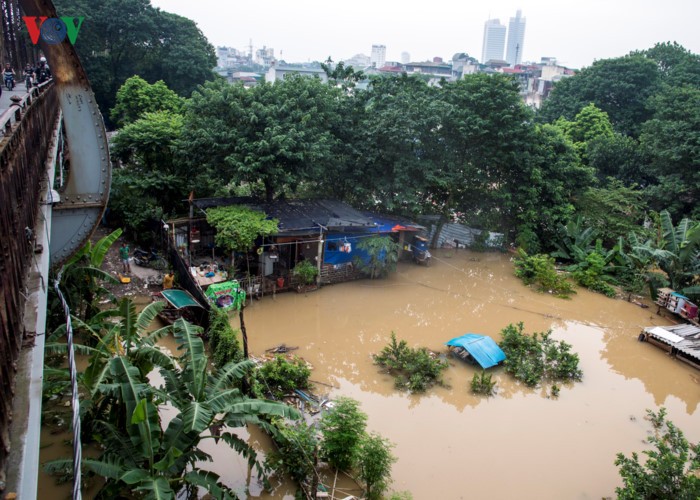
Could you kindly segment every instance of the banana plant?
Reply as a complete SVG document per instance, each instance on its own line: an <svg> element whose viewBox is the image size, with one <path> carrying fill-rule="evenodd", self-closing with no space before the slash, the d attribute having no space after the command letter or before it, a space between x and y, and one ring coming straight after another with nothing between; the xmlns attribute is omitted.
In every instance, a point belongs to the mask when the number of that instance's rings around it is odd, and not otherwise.
<svg viewBox="0 0 700 500"><path fill-rule="evenodd" d="M96 392L113 399L113 405L122 407L125 418L99 421L95 427L105 451L99 459L83 459L83 468L106 478L105 491L115 496L130 491L140 492L144 498L173 499L185 489L204 488L216 498L235 498L235 494L222 483L215 473L199 469L199 464L212 458L198 447L203 438L220 440L244 456L263 478L266 471L259 463L255 451L247 442L236 435L232 429L253 423L268 429L271 417L296 419L300 417L298 411L281 403L248 398L240 392L241 379L255 366L249 361L228 364L214 373L209 373L209 363L200 334L202 330L179 318L174 325L174 335L181 353L169 366L159 367L164 381L163 387L153 387L138 367L130 361L129 350L116 352L106 363ZM159 416L160 408L166 404L178 411L164 429ZM49 471L61 470L66 461L55 461L47 467ZM222 424L226 426L225 432L216 431Z"/></svg>
<svg viewBox="0 0 700 500"><path fill-rule="evenodd" d="M687 218L680 221L677 226L674 226L670 213L665 210L659 213L659 237L656 243L636 246L633 250L652 259L666 274L672 288L687 294L700 294L700 288L695 281L700 270L700 224Z"/></svg>
<svg viewBox="0 0 700 500"><path fill-rule="evenodd" d="M557 258L576 263L585 262L589 253L594 250L594 243L598 235L596 230L592 227L584 227L584 221L583 217L579 215L576 219L570 221L565 225L560 224L557 230L557 240L552 243L558 249L550 254L551 256Z"/></svg>
<svg viewBox="0 0 700 500"><path fill-rule="evenodd" d="M86 320L99 312L98 302L104 296L108 296L109 292L102 283L114 284L118 283L117 279L101 269L107 252L122 233L122 229L118 229L93 244L90 240L64 264L54 278L61 277L60 288L73 314ZM52 296L51 303L52 317L61 317L63 310L51 286L50 291ZM53 324L60 324L60 319Z"/></svg>

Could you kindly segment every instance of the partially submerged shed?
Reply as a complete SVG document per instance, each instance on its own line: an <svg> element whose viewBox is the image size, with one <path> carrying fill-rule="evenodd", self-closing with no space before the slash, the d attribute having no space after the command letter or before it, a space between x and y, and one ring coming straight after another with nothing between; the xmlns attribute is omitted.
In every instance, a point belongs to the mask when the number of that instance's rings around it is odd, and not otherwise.
<svg viewBox="0 0 700 500"><path fill-rule="evenodd" d="M678 325L645 327L638 337L639 341L646 341L668 352L672 356L697 368L700 369L700 327L690 324L676 324Z"/></svg>
<svg viewBox="0 0 700 500"><path fill-rule="evenodd" d="M496 342L489 336L470 333L452 339L444 344L451 347L453 352L463 359L468 360L473 360L485 369L498 365L506 359L506 355L500 348Z"/></svg>

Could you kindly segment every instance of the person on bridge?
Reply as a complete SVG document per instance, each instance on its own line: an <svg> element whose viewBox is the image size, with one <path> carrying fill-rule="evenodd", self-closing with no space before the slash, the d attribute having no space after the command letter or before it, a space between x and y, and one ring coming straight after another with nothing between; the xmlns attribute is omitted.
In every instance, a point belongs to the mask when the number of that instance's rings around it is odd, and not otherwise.
<svg viewBox="0 0 700 500"><path fill-rule="evenodd" d="M11 63L6 63L5 66L3 73L5 85L7 86L10 79L14 82L15 77L15 73L13 69L10 64Z"/></svg>
<svg viewBox="0 0 700 500"><path fill-rule="evenodd" d="M37 84L43 83L51 78L51 72L49 67L46 61L46 58L42 56L36 69L35 72Z"/></svg>
<svg viewBox="0 0 700 500"><path fill-rule="evenodd" d="M29 63L27 63L24 70L24 76L26 89L28 92L33 83L35 70L34 70L33 66Z"/></svg>

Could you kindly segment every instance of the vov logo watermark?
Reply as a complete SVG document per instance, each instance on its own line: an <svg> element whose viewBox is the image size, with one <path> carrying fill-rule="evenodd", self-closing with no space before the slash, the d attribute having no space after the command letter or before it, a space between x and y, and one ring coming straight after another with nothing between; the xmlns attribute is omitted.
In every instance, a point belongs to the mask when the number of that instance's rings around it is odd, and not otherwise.
<svg viewBox="0 0 700 500"><path fill-rule="evenodd" d="M22 18L27 28L31 41L35 45L39 42L39 35L45 43L52 45L62 43L67 36L71 44L75 44L76 39L85 17L72 17L50 18L43 16L24 16Z"/></svg>

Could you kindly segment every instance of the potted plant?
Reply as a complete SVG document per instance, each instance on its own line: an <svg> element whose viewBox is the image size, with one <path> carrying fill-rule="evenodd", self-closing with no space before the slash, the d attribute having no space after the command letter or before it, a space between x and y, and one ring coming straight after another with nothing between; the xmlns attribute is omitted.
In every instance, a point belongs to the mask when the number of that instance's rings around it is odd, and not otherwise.
<svg viewBox="0 0 700 500"><path fill-rule="evenodd" d="M313 289L312 285L314 285L318 274L318 269L310 261L302 261L295 266L293 270L293 275L299 279L301 283L299 286L298 291Z"/></svg>

